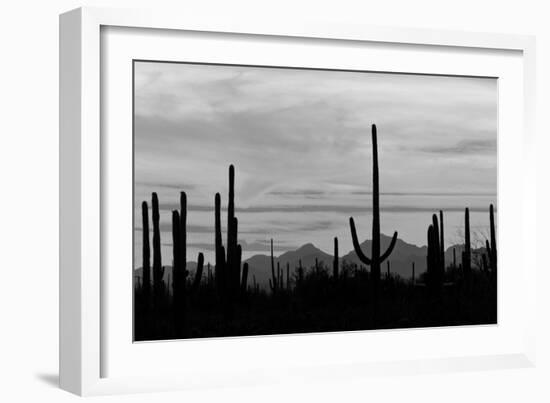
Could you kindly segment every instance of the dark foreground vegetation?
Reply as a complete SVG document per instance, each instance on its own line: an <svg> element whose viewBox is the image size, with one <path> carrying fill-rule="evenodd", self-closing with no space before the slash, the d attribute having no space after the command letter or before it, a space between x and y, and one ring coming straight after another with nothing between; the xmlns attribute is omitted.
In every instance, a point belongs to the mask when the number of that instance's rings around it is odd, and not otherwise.
<svg viewBox="0 0 550 403"><path fill-rule="evenodd" d="M242 250L238 240L238 220L235 215L234 190L235 173L232 165L229 169L229 195L227 209L227 238L224 246L222 238L221 196L215 195L215 243L216 259L214 267L205 267L202 252L197 256L197 268L192 272L187 270L186 225L187 218L186 193L180 194L180 210L172 211L172 281L165 282L162 263L159 218L159 202L156 194L152 194L153 256L152 268L149 235L149 209L146 201L142 203L143 239L143 258L142 275L134 288L134 336L136 341L187 338L258 335L338 331L486 324L497 323L497 261L496 238L493 205L489 209L490 235L480 261L474 263L470 243L469 211L466 207L464 224L465 242L459 264L455 256L452 262L445 262L443 212L434 215L427 228L427 271L416 277L413 263L409 280L391 273L389 259L397 239L397 231L386 251L380 251L380 232L377 133L373 124L372 132L373 154L373 210L371 251L362 251L354 222L350 217L350 228L355 251L363 265L349 264L338 259L338 238L334 239L334 262L331 268L318 261L313 267L292 267L275 264L271 245L271 277L268 289L258 285L246 262L242 264ZM386 261L386 273L381 272Z"/></svg>

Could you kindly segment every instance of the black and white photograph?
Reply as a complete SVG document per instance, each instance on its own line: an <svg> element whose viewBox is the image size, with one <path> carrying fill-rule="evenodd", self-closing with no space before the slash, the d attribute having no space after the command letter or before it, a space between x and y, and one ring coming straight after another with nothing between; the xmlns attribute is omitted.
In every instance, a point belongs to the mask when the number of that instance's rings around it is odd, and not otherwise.
<svg viewBox="0 0 550 403"><path fill-rule="evenodd" d="M133 267L126 268L133 279L134 341L353 331L385 329L497 324L497 140L498 86L495 78L254 66L134 60L133 69Z"/></svg>

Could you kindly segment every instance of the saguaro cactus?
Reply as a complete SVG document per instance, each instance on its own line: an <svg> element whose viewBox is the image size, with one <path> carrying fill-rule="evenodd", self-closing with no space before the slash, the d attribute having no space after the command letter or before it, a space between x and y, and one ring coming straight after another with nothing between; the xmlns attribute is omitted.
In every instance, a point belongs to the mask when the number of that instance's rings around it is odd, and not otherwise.
<svg viewBox="0 0 550 403"><path fill-rule="evenodd" d="M441 244L444 236L441 236L440 225L436 214L433 214L432 219L432 223L429 227L427 236L428 240L427 271L427 280L428 284L433 290L442 287L444 275L445 270L444 265L444 253ZM439 217L443 217L441 213Z"/></svg>
<svg viewBox="0 0 550 403"><path fill-rule="evenodd" d="M471 254L470 233L470 229L469 210L467 207L465 210L465 245L463 254L462 265L465 275L468 276L471 271Z"/></svg>
<svg viewBox="0 0 550 403"><path fill-rule="evenodd" d="M187 300L188 296L187 285L187 277L188 275L186 259L186 197L183 191L180 196L181 213L176 210L172 211L172 228L173 250L173 301L174 323L177 335L182 335L185 331L185 322L187 314ZM197 267L195 273L195 277L191 286L191 292L194 293L198 291L202 277L204 261L204 255L200 252L198 256Z"/></svg>
<svg viewBox="0 0 550 403"><path fill-rule="evenodd" d="M496 276L497 268L497 256L496 235L494 215L494 208L492 203L490 206L490 245L488 240L486 243L486 247L488 254L489 258L489 262L492 274Z"/></svg>
<svg viewBox="0 0 550 403"><path fill-rule="evenodd" d="M173 301L174 323L177 335L182 335L184 326L186 310L186 294L185 286L187 274L184 263L182 260L182 249L181 226L180 215L176 209L172 213L173 264Z"/></svg>
<svg viewBox="0 0 550 403"><path fill-rule="evenodd" d="M443 212L441 209L439 212L440 220L439 219L440 228L440 263L442 272L444 273L446 268L445 261L445 257L444 236L444 227Z"/></svg>
<svg viewBox="0 0 550 403"><path fill-rule="evenodd" d="M362 250L357 235L353 217L350 217L350 227L354 249L359 259L365 264L371 266L371 272L372 282L374 289L375 300L376 302L380 279L380 264L389 257L395 246L397 239L398 233L394 232L391 242L387 250L382 255L380 252L380 223L379 200L379 171L378 162L377 139L377 130L375 125L372 125L373 170L373 187L372 191L373 203L372 212L373 216L372 221L372 234L371 255L370 259Z"/></svg>
<svg viewBox="0 0 550 403"><path fill-rule="evenodd" d="M334 280L338 280L339 274L339 269L338 242L338 238L334 236L334 248L333 267L333 276Z"/></svg>
<svg viewBox="0 0 550 403"><path fill-rule="evenodd" d="M226 250L223 246L221 232L221 196L216 192L215 201L215 237L216 259L216 274L218 287L227 298L227 302L237 299L241 289L241 269L242 249L238 242L238 221L235 215L234 189L235 177L234 165L230 165L229 170L229 191L228 206L227 229L227 241Z"/></svg>
<svg viewBox="0 0 550 403"><path fill-rule="evenodd" d="M160 228L159 225L160 217L158 195L154 192L152 195L152 211L153 233L153 283L155 294L158 298L162 291L164 268L162 267L161 248Z"/></svg>
<svg viewBox="0 0 550 403"><path fill-rule="evenodd" d="M227 227L227 254L226 261L229 278L229 287L232 291L239 289L240 279L240 266L239 247L237 237L238 239L238 221L235 215L235 204L234 199L235 193L234 189L235 179L235 173L234 166L230 164L229 171L229 191L228 196Z"/></svg>
<svg viewBox="0 0 550 403"><path fill-rule="evenodd" d="M219 193L216 193L215 198L215 278L216 286L218 290L222 290L225 282L224 278L225 270L225 253L222 242L221 223L221 197Z"/></svg>
<svg viewBox="0 0 550 403"><path fill-rule="evenodd" d="M181 238L180 242L181 254L181 258L184 271L187 269L187 255L186 251L187 239L186 225L187 221L187 198L186 193L182 191L180 194L180 236Z"/></svg>
<svg viewBox="0 0 550 403"><path fill-rule="evenodd" d="M142 201L142 228L143 232L142 253L142 288L143 294L146 300L148 300L150 296L151 285L150 272L150 255L149 232L148 209L147 201Z"/></svg>

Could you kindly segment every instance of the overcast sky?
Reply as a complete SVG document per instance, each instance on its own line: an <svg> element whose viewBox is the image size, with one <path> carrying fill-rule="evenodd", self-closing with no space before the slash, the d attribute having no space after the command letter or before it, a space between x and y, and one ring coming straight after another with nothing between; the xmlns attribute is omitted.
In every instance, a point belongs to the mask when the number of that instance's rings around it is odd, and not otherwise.
<svg viewBox="0 0 550 403"><path fill-rule="evenodd" d="M370 238L372 220L371 216L372 156L370 127L373 122L378 126L382 232L390 234L397 230L401 239L419 245L426 244L426 230L433 212L444 209L446 221L446 243L460 241L464 207L470 207L472 231L485 233L488 225L488 204L496 203L497 157L497 81L493 79L350 72L143 62L135 62L135 266L141 266L141 200L150 201L150 192L157 191L160 200L164 264L171 264L171 210L177 207L180 189L188 194L188 260L195 260L198 252L203 250L207 261L213 261L214 193L221 192L223 205L227 204L228 166L234 163L236 170L236 200L239 234L245 258L258 253L268 253L268 239L274 238L278 254L310 242L331 254L333 236L339 236L341 255L352 249L348 220L350 215L355 216L360 238Z"/></svg>

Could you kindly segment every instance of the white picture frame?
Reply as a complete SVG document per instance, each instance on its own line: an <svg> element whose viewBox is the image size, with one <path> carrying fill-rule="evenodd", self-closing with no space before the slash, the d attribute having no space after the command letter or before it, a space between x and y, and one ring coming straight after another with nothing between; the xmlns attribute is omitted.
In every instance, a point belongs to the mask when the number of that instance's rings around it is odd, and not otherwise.
<svg viewBox="0 0 550 403"><path fill-rule="evenodd" d="M535 297L537 264L527 234L536 231L534 198L535 190L534 134L535 46L534 38L529 36L340 25L328 23L305 23L297 26L279 21L207 20L161 12L83 8L60 15L60 384L62 388L80 395L122 393L288 381L331 379L335 371L342 376L367 376L375 373L404 374L427 372L533 366L535 358ZM513 52L515 56L508 74L522 85L514 87L520 99L502 111L517 112L516 120L505 120L500 133L510 133L499 152L499 198L503 197L522 211L515 219L511 218L508 233L520 231L522 239L517 249L508 257L522 263L520 287L521 303L517 309L524 319L510 324L510 331L505 334L506 326L484 328L480 330L471 328L406 331L355 332L351 334L312 335L224 339L179 343L152 343L136 351L127 337L128 346L114 344L108 332L110 309L105 279L110 277L101 269L108 266L104 233L105 217L103 210L109 202L109 163L105 147L112 144L101 135L108 132L110 123L104 121L107 114L102 110L109 84L102 80L106 43L102 33L109 27L120 29L153 29L157 32L193 32L195 37L217 32L218 36L244 35L258 40L276 38L303 41L305 46L319 40L335 49L348 43L359 44L374 43L441 51L465 50L475 57L486 53ZM393 357L354 355L349 350L318 358L318 348L341 344L343 340L353 346L382 339L400 342L405 338L434 341L445 337L446 331L452 337L465 339L464 347L447 354L443 349L409 356L398 350ZM106 363L117 355L111 351L126 351L117 360L130 362L133 354L143 354L140 358L150 368L158 368L159 363L168 368L165 373L155 375L152 371L133 371L120 365L114 372ZM521 168L514 171L523 189L514 195L501 180L502 175L512 172L510 150L521 147ZM265 360L260 372L255 358L267 349L275 349L270 360ZM490 351L486 348L492 337L506 338L509 334L511 340ZM200 354L190 355L191 351L217 351L209 361L199 363ZM300 351L292 362L279 351ZM404 67L397 65L393 69L405 72L415 72L417 67ZM187 360L168 360L171 354L186 354ZM499 231L499 243L507 245L506 231ZM452 74L454 70L445 71L434 65L432 73ZM485 337L487 344L471 345ZM512 304L499 300L499 308ZM113 85L115 94L125 90ZM250 360L241 358L249 350ZM451 56L460 62L461 53ZM117 41L108 43L116 50ZM520 133L512 134L512 128L518 129ZM513 93L504 91L504 97Z"/></svg>

